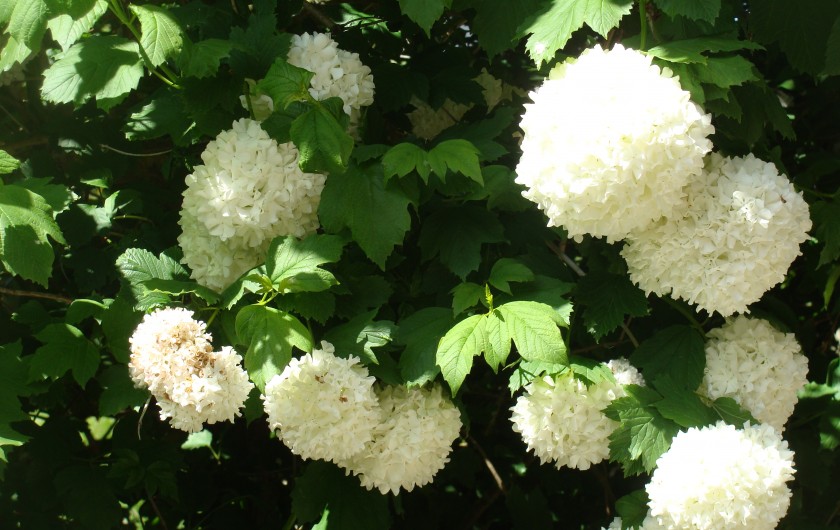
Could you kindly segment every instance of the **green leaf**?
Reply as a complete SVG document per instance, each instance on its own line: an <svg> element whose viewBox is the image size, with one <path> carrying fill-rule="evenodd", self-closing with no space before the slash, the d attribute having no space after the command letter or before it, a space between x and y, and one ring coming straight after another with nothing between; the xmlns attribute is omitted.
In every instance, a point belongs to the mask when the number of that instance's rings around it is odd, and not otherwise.
<svg viewBox="0 0 840 530"><path fill-rule="evenodd" d="M749 81L754 81L758 79L754 65L748 60L743 57L737 55L730 57L709 57L704 65L689 65L695 77L703 83L709 83L722 88L729 88L733 86L741 85Z"/></svg>
<svg viewBox="0 0 840 530"><path fill-rule="evenodd" d="M212 38L193 43L188 39L184 40L181 52L177 59L178 66L183 76L201 78L213 76L218 72L221 60L228 57L233 47L232 41Z"/></svg>
<svg viewBox="0 0 840 530"><path fill-rule="evenodd" d="M373 348L384 346L391 342L393 333L395 328L393 322L385 320L379 321L373 321L379 310L375 309L352 318L350 321L333 328L323 338L335 346L337 355L344 357L352 355L361 359L364 364L379 364Z"/></svg>
<svg viewBox="0 0 840 530"><path fill-rule="evenodd" d="M735 400L729 397L721 397L710 403L710 407L719 418L729 424L739 428L743 427L744 423L749 422L752 424L760 423L753 417L751 413L742 408Z"/></svg>
<svg viewBox="0 0 840 530"><path fill-rule="evenodd" d="M299 167L306 172L314 172L343 173L347 167L354 142L346 130L327 109L327 107L319 104L313 106L294 120L291 125L290 130L291 139L298 148L300 154L299 159Z"/></svg>
<svg viewBox="0 0 840 530"><path fill-rule="evenodd" d="M204 448L212 448L212 442L213 436L211 431L205 429L201 431L190 433L186 440L179 446L184 450L192 450Z"/></svg>
<svg viewBox="0 0 840 530"><path fill-rule="evenodd" d="M485 360L493 371L497 374L500 367L504 366L511 351L511 337L508 324L501 315L500 310L494 310L487 315L486 331L488 348L485 352Z"/></svg>
<svg viewBox="0 0 840 530"><path fill-rule="evenodd" d="M678 384L686 388L698 388L702 380L705 367L705 356L704 337L688 325L675 325L664 329L658 332L651 338L643 342L630 358L631 363L642 370L647 381L653 381L661 375L667 374Z"/></svg>
<svg viewBox="0 0 840 530"><path fill-rule="evenodd" d="M827 75L840 75L840 17L838 17L833 26L830 35L827 45L826 54L826 65L823 73Z"/></svg>
<svg viewBox="0 0 840 530"><path fill-rule="evenodd" d="M171 297L179 297L188 294L193 294L211 304L215 304L219 299L219 295L212 290L204 286L200 285L193 280L187 280L165 279L152 278L144 282L144 287L150 291L163 293Z"/></svg>
<svg viewBox="0 0 840 530"><path fill-rule="evenodd" d="M256 88L270 96L278 109L286 109L293 101L307 101L309 97L310 82L314 74L304 69L289 64L284 58L280 57L273 63L264 79L258 82Z"/></svg>
<svg viewBox="0 0 840 530"><path fill-rule="evenodd" d="M616 502L616 511L618 515L622 520L623 528L641 528L644 521L648 513L648 506L649 498L644 488L633 492L620 498Z"/></svg>
<svg viewBox="0 0 840 530"><path fill-rule="evenodd" d="M521 357L527 360L559 364L568 364L568 359L565 342L557 326L560 322L557 313L551 306L537 302L523 301L515 301L501 305L497 309L500 318L504 321Z"/></svg>
<svg viewBox="0 0 840 530"><path fill-rule="evenodd" d="M819 201L814 203L810 206L811 214L814 221L814 233L817 240L822 246L818 266L820 267L833 262L840 258L840 206L832 201Z"/></svg>
<svg viewBox="0 0 840 530"><path fill-rule="evenodd" d="M6 31L10 36L30 49L35 50L39 50L46 28L46 23L49 16L49 5L43 0L26 0L15 2Z"/></svg>
<svg viewBox="0 0 840 530"><path fill-rule="evenodd" d="M26 279L34 281L46 287L52 271L54 253L47 236L60 243L65 244L63 236L53 217L51 208L41 196L17 185L0 185L0 261L9 272Z"/></svg>
<svg viewBox="0 0 840 530"><path fill-rule="evenodd" d="M411 218L408 212L410 199L397 188L384 186L381 168L373 167L363 169L353 166L344 174L330 176L322 193L319 209L319 217L323 226L331 232L337 232L344 228L349 228L353 238L372 261L384 270L386 258L392 253L395 246L401 243L411 224Z"/></svg>
<svg viewBox="0 0 840 530"><path fill-rule="evenodd" d="M478 160L479 151L470 141L460 139L442 141L429 152L427 159L430 167L441 179L445 179L447 166L453 172L460 173L483 185L483 180Z"/></svg>
<svg viewBox="0 0 840 530"><path fill-rule="evenodd" d="M150 396L147 390L136 388L129 374L128 367L123 364L110 366L97 377L97 381L102 385L103 391L99 398L99 414L103 416L113 416L127 409L142 406Z"/></svg>
<svg viewBox="0 0 840 530"><path fill-rule="evenodd" d="M403 177L411 172L416 170L426 184L427 183L430 169L427 159L428 153L417 145L409 143L401 143L389 149L382 158L382 165L386 182L390 177L395 176Z"/></svg>
<svg viewBox="0 0 840 530"><path fill-rule="evenodd" d="M486 326L487 320L485 315L474 315L463 320L451 328L441 339L436 351L436 363L440 368L445 381L449 384L453 396L457 393L471 369L474 357L488 350L488 340Z"/></svg>
<svg viewBox="0 0 840 530"><path fill-rule="evenodd" d="M15 421L25 420L29 417L22 409L19 397L31 394L31 390L27 384L28 376L28 367L20 360L21 342L0 346L0 426Z"/></svg>
<svg viewBox="0 0 840 530"><path fill-rule="evenodd" d="M146 52L152 65L156 67L180 53L183 46L184 34L180 25L171 13L169 9L151 4L129 5L131 11L138 17L141 27L141 38L140 43Z"/></svg>
<svg viewBox="0 0 840 530"><path fill-rule="evenodd" d="M755 42L735 39L702 37L668 42L649 49L645 53L670 62L685 63L696 63L705 64L709 58L703 52L731 52L743 49L752 50L762 50L762 46Z"/></svg>
<svg viewBox="0 0 840 530"><path fill-rule="evenodd" d="M495 215L479 205L465 204L444 207L434 212L422 223L419 244L424 260L429 260L439 255L441 263L463 280L471 272L477 270L481 262L481 248L484 243L496 243L504 241L504 229Z"/></svg>
<svg viewBox="0 0 840 530"><path fill-rule="evenodd" d="M586 4L585 23L592 29L604 37L614 28L618 27L620 22L623 17L631 12L634 2L631 0L587 0Z"/></svg>
<svg viewBox="0 0 840 530"><path fill-rule="evenodd" d="M9 36L0 54L0 72L4 72L8 71L17 64L22 64L32 53L32 51L22 43L10 36Z"/></svg>
<svg viewBox="0 0 840 530"><path fill-rule="evenodd" d="M280 374L292 358L293 348L306 352L312 351L313 341L310 331L294 316L267 306L257 305L243 307L236 316L235 327L239 340L248 345L244 360L244 367L261 393L274 375Z"/></svg>
<svg viewBox="0 0 840 530"><path fill-rule="evenodd" d="M615 379L609 367L605 363L583 357L573 355L569 357L569 366L575 378L584 382L587 386L606 381L615 383Z"/></svg>
<svg viewBox="0 0 840 530"><path fill-rule="evenodd" d="M93 8L97 0L46 0L50 14L53 15L65 14L70 16L75 19L82 17Z"/></svg>
<svg viewBox="0 0 840 530"><path fill-rule="evenodd" d="M313 319L323 324L327 322L328 319L335 314L336 306L336 298L334 294L329 292L322 291L318 292L310 292L290 293L281 297L281 305L305 319Z"/></svg>
<svg viewBox="0 0 840 530"><path fill-rule="evenodd" d="M488 281L492 286L508 294L511 294L510 286L509 282L529 282L534 280L534 273L524 264L518 260L510 258L502 258L495 263L491 269Z"/></svg>
<svg viewBox="0 0 840 530"><path fill-rule="evenodd" d="M302 476L297 478L291 495L293 512L300 522L314 522L322 518L322 513L329 512L329 530L388 530L391 526L391 522L388 497L377 492L363 489L356 477L350 476L338 467L332 464L320 461L316 461L308 464Z"/></svg>
<svg viewBox="0 0 840 530"><path fill-rule="evenodd" d="M662 416L646 402L632 395L614 400L604 411L607 416L620 424L610 436L610 460L621 463L626 475L637 474L643 470L649 472L655 467L656 461L670 446L672 438L679 432L678 426ZM658 396L654 391L646 391Z"/></svg>
<svg viewBox="0 0 840 530"><path fill-rule="evenodd" d="M69 514L81 528L93 530L108 530L119 526L123 516L123 511L106 474L106 468L84 464L68 466L56 473L54 480L56 493Z"/></svg>
<svg viewBox="0 0 840 530"><path fill-rule="evenodd" d="M721 0L693 0L689 1L679 0L654 0L654 3L667 15L672 18L680 16L693 20L701 20L713 24L720 11L721 5Z"/></svg>
<svg viewBox="0 0 840 530"><path fill-rule="evenodd" d="M514 46L518 27L525 21L528 16L537 11L540 5L540 0L509 0L505 2L504 9L500 9L498 3L493 0L471 0L466 4L476 10L476 14L470 28L474 30L480 45L487 53L490 58Z"/></svg>
<svg viewBox="0 0 840 530"><path fill-rule="evenodd" d="M187 115L182 99L175 94L164 92L154 96L139 110L131 114L123 127L127 139L133 141L147 140L169 135L176 143L180 143L184 136L193 124L193 120Z"/></svg>
<svg viewBox="0 0 840 530"><path fill-rule="evenodd" d="M664 398L652 404L661 415L685 428L706 426L715 422L718 418L714 411L705 405L699 396L691 389L682 386L675 382L669 375L665 374L658 377L653 381L653 385Z"/></svg>
<svg viewBox="0 0 840 530"><path fill-rule="evenodd" d="M544 303L552 307L557 313L564 326L570 326L570 319L573 308L571 303L564 296L574 288L575 284L565 282L548 276L536 275L533 281L525 284L515 292L515 299Z"/></svg>
<svg viewBox="0 0 840 530"><path fill-rule="evenodd" d="M143 73L143 67L137 43L116 36L93 36L75 44L58 58L44 73L44 81L40 91L44 100L53 103L65 103L72 102L79 106L91 97L101 100L119 98L136 88Z"/></svg>
<svg viewBox="0 0 840 530"><path fill-rule="evenodd" d="M78 41L81 36L91 30L99 18L107 11L108 5L107 0L97 0L92 3L87 11L81 15L75 16L68 14L62 14L50 19L47 23L47 27L49 28L53 39L58 43L62 50L65 51Z"/></svg>
<svg viewBox="0 0 840 530"><path fill-rule="evenodd" d="M302 240L290 236L274 238L268 250L265 266L265 270L275 290L281 293L304 292L316 292L323 291L338 283L333 274L319 267L326 263L334 263L340 259L344 244L342 238L332 235L313 234Z"/></svg>
<svg viewBox="0 0 840 530"><path fill-rule="evenodd" d="M457 316L480 303L485 294L485 287L471 282L466 282L458 285L450 291L453 295L452 308L452 315Z"/></svg>
<svg viewBox="0 0 840 530"><path fill-rule="evenodd" d="M18 185L42 197L50 207L54 216L59 213L65 210L69 204L73 201L73 196L70 190L66 186L58 184L51 184L52 178L34 178L30 177L16 183Z"/></svg>
<svg viewBox="0 0 840 530"><path fill-rule="evenodd" d="M171 297L159 290L154 290L154 283L151 287L146 283L151 280L177 280L185 282L191 282L188 272L174 259L164 252L158 257L146 250L132 248L126 250L116 261L117 267L127 284L132 297L131 301L136 309L142 311L169 303Z"/></svg>
<svg viewBox="0 0 840 530"><path fill-rule="evenodd" d="M394 342L405 347L399 359L400 374L408 386L417 386L422 385L433 380L440 371L436 363L436 352L440 340L453 325L452 314L449 309L437 307L426 307L401 320L394 335Z"/></svg>
<svg viewBox="0 0 840 530"><path fill-rule="evenodd" d="M5 151L0 150L0 175L3 175L11 173L18 169L20 166L20 162L15 158Z"/></svg>
<svg viewBox="0 0 840 530"><path fill-rule="evenodd" d="M37 349L30 364L30 379L35 380L43 376L57 378L65 374L68 370L72 371L73 376L80 386L84 387L87 382L95 373L100 363L99 348L85 337L81 330L69 324L50 324L34 336L44 345Z"/></svg>
<svg viewBox="0 0 840 530"><path fill-rule="evenodd" d="M445 8L450 8L453 0L399 0L400 8L402 12L423 29L427 36L429 36L431 27L442 15Z"/></svg>
<svg viewBox="0 0 840 530"><path fill-rule="evenodd" d="M600 271L595 271L580 279L575 290L575 296L578 302L584 306L583 319L590 333L598 340L620 326L629 317L640 317L646 315L648 311L647 299L643 291L633 284L626 275L621 275Z"/></svg>

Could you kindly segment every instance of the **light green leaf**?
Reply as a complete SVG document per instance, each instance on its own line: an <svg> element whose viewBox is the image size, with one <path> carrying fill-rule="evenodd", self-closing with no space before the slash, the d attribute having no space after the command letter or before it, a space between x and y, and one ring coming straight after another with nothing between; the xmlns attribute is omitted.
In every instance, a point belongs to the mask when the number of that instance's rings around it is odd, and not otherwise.
<svg viewBox="0 0 840 530"><path fill-rule="evenodd" d="M486 331L488 348L485 353L485 360L493 371L497 374L500 367L504 366L510 353L511 347L511 336L508 328L508 324L502 317L500 311L494 310L487 315Z"/></svg>
<svg viewBox="0 0 840 530"><path fill-rule="evenodd" d="M78 41L81 36L91 30L96 22L107 10L108 4L107 0L96 0L85 13L80 16L72 16L69 14L62 14L54 17L47 22L47 27L50 29L52 37L60 46L63 51L65 51Z"/></svg>
<svg viewBox="0 0 840 530"><path fill-rule="evenodd" d="M75 44L60 56L44 73L44 81L40 91L44 100L53 103L65 103L72 102L79 105L91 97L98 99L111 99L121 97L136 88L143 73L142 62L137 44L120 37L108 36L93 36Z"/></svg>
<svg viewBox="0 0 840 530"><path fill-rule="evenodd" d="M761 45L752 41L722 38L702 37L669 42L649 49L644 53L670 62L687 63L696 63L705 64L708 58L703 52L731 52L743 49L752 50L759 50L764 49Z"/></svg>
<svg viewBox="0 0 840 530"><path fill-rule="evenodd" d="M337 262L340 258L344 243L341 237L331 235L313 234L302 240L291 236L274 238L267 253L265 270L275 290L281 293L323 291L338 283L333 274L319 267L321 264Z"/></svg>
<svg viewBox="0 0 840 530"><path fill-rule="evenodd" d="M664 329L658 332L639 346L630 358L631 363L642 370L647 381L652 381L662 374L668 374L678 384L686 388L698 388L702 380L706 360L705 355L704 338L694 329L686 325L675 325Z"/></svg>
<svg viewBox="0 0 840 530"><path fill-rule="evenodd" d="M656 400L658 396L653 390L643 390L644 402L632 395L614 400L604 411L606 416L621 423L610 436L610 459L622 464L626 475L638 474L643 471L650 472L655 467L656 461L670 446L672 438L679 432L679 427L659 414L648 402Z"/></svg>
<svg viewBox="0 0 840 530"><path fill-rule="evenodd" d="M618 26L622 18L630 13L634 4L633 0L587 0L586 4L585 21L587 25L602 36L606 37L610 30Z"/></svg>
<svg viewBox="0 0 840 530"><path fill-rule="evenodd" d="M51 184L52 179L47 177L43 178L34 178L30 177L16 183L18 185L42 197L50 207L54 217L59 213L65 210L72 201L73 197L72 193L66 186L58 184Z"/></svg>
<svg viewBox="0 0 840 530"><path fill-rule="evenodd" d="M52 271L54 253L47 236L60 243L65 243L62 233L53 218L52 210L42 196L16 185L0 186L0 261L9 272L46 286Z"/></svg>
<svg viewBox="0 0 840 530"><path fill-rule="evenodd" d="M400 374L408 386L419 386L433 380L440 371L436 363L436 351L440 340L453 325L451 312L448 308L432 307L426 307L416 312L400 321L394 337L394 342L405 347L399 359Z"/></svg>
<svg viewBox="0 0 840 530"><path fill-rule="evenodd" d="M656 389L664 398L652 404L662 416L673 421L684 428L701 427L714 423L718 418L714 411L705 405L699 396L691 389L683 387L672 379L670 375L665 374L656 378L653 383Z"/></svg>
<svg viewBox="0 0 840 530"><path fill-rule="evenodd" d="M584 306L583 315L584 321L589 331L598 340L620 326L628 316L633 317L640 317L646 315L648 311L648 306L645 294L629 280L627 276L602 272L594 272L580 279L575 290L577 301Z"/></svg>
<svg viewBox="0 0 840 530"><path fill-rule="evenodd" d="M353 237L368 257L380 267L384 269L386 259L392 252L395 246L401 243L411 224L411 218L408 211L410 199L398 189L384 185L381 167L371 167L364 169L353 166L345 174L330 176L322 193L319 209L319 217L323 226L331 232L337 232L344 228L349 228Z"/></svg>
<svg viewBox="0 0 840 530"><path fill-rule="evenodd" d="M185 38L182 50L177 60L182 76L201 78L215 75L218 71L221 60L228 57L233 46L231 41L219 39L208 39L193 43Z"/></svg>
<svg viewBox="0 0 840 530"><path fill-rule="evenodd" d="M497 308L500 318L506 323L508 331L514 342L521 357L527 360L543 361L549 363L568 364L568 359L565 342L557 326L560 322L556 311L550 306L541 303L526 301L515 301L502 305Z"/></svg>
<svg viewBox="0 0 840 530"><path fill-rule="evenodd" d="M299 165L302 170L308 172L316 172L343 173L347 167L354 143L352 138L325 105L317 104L293 120L290 129L291 139L298 148L300 154L299 159Z"/></svg>
<svg viewBox="0 0 840 530"><path fill-rule="evenodd" d="M471 369L474 357L487 350L489 344L486 329L486 315L474 315L458 323L447 332L440 341L436 354L436 363L440 368L444 379L449 385L453 395L457 393Z"/></svg>
<svg viewBox="0 0 840 530"><path fill-rule="evenodd" d="M527 266L518 260L510 258L502 258L495 263L491 270L488 281L494 287L506 293L511 294L510 286L509 282L529 282L534 280L534 274Z"/></svg>
<svg viewBox="0 0 840 530"><path fill-rule="evenodd" d="M14 65L19 64L26 60L32 52L32 50L22 43L10 36L7 41L0 54L0 72L5 72L10 70Z"/></svg>
<svg viewBox="0 0 840 530"><path fill-rule="evenodd" d="M411 172L416 170L420 175L424 182L428 183L428 177L430 172L430 168L427 159L428 153L417 145L409 143L401 143L389 149L382 158L382 163L384 174L386 181L394 175L403 177Z"/></svg>
<svg viewBox="0 0 840 530"><path fill-rule="evenodd" d="M470 282L466 282L458 285L450 291L453 294L452 309L453 316L457 316L467 310L479 304L485 294L485 290L483 286Z"/></svg>
<svg viewBox="0 0 840 530"><path fill-rule="evenodd" d="M33 50L39 50L46 28L46 24L49 13L49 5L43 0L18 0L14 5L6 31L10 36L27 47Z"/></svg>
<svg viewBox="0 0 840 530"><path fill-rule="evenodd" d="M191 433L181 445L181 449L186 450L191 450L203 448L211 448L213 436L211 431L205 429L201 431Z"/></svg>
<svg viewBox="0 0 840 530"><path fill-rule="evenodd" d="M72 371L73 376L80 386L84 387L88 380L95 374L100 362L100 356L98 348L84 336L81 330L71 325L63 324L49 324L35 336L43 345L35 353L30 364L30 380L35 380L45 376L57 378L65 374L68 370Z"/></svg>
<svg viewBox="0 0 840 530"><path fill-rule="evenodd" d="M178 297L187 294L194 294L210 304L215 304L219 299L219 295L212 290L204 286L200 285L193 280L164 279L152 278L144 282L144 286L150 291L163 293L172 297Z"/></svg>
<svg viewBox="0 0 840 530"><path fill-rule="evenodd" d="M483 179L478 160L479 151L470 141L460 139L442 141L430 151L427 156L428 165L441 179L445 179L447 166L453 172L460 173L483 185Z"/></svg>
<svg viewBox="0 0 840 530"><path fill-rule="evenodd" d="M721 0L693 0L689 1L679 0L654 0L654 3L666 14L671 18L682 16L692 20L702 20L713 24L720 11L721 5Z"/></svg>
<svg viewBox="0 0 840 530"><path fill-rule="evenodd" d="M178 22L167 8L150 4L130 5L131 11L138 17L141 27L141 39L140 43L146 52L152 65L156 67L180 53L183 46L184 33Z"/></svg>
<svg viewBox="0 0 840 530"><path fill-rule="evenodd" d="M307 353L313 350L313 340L310 332L298 319L287 313L263 305L252 305L242 308L236 316L235 327L238 338L248 346L244 360L244 366L250 377L260 391L264 391L266 385L274 375L281 373L292 357L293 347Z"/></svg>
<svg viewBox="0 0 840 530"><path fill-rule="evenodd" d="M385 346L392 341L392 335L395 329L393 322L385 320L379 321L374 321L376 314L379 310L375 309L352 318L347 322L331 329L325 336L325 340L335 346L337 354L342 357L353 355L361 359L364 364L375 364L379 363L373 348Z"/></svg>
<svg viewBox="0 0 840 530"><path fill-rule="evenodd" d="M307 101L309 97L310 82L314 74L304 69L291 65L283 58L278 58L272 65L264 79L258 82L256 88L271 97L275 104L275 108L286 109L293 101Z"/></svg>
<svg viewBox="0 0 840 530"><path fill-rule="evenodd" d="M15 158L5 151L0 150L0 175L3 175L11 173L18 169L21 163Z"/></svg>
<svg viewBox="0 0 840 530"><path fill-rule="evenodd" d="M133 296L132 302L137 310L144 311L153 307L165 305L170 301L170 297L161 290L156 290L145 283L151 280L179 280L185 282L190 282L189 274L177 261L164 252L158 257L146 250L132 248L126 250L116 261L117 268L128 285L129 291Z"/></svg>
<svg viewBox="0 0 840 530"><path fill-rule="evenodd" d="M453 0L399 0L400 7L402 12L421 27L428 37L429 36L431 27L442 15L445 8L450 8Z"/></svg>
<svg viewBox="0 0 840 530"><path fill-rule="evenodd" d="M709 83L724 88L741 85L749 81L754 81L758 80L755 67L750 61L741 56L736 55L729 57L709 57L704 65L700 65L694 64L689 66L698 80L704 83Z"/></svg>

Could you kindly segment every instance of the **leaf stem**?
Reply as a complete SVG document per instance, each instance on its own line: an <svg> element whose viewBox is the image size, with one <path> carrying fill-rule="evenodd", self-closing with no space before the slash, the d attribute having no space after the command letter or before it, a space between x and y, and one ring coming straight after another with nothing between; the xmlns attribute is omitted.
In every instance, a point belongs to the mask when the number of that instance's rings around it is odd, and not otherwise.
<svg viewBox="0 0 840 530"><path fill-rule="evenodd" d="M703 327L697 320L691 312L687 309L680 303L667 296L664 296L660 298L663 300L680 313L689 321L690 325L703 335L706 333Z"/></svg>
<svg viewBox="0 0 840 530"><path fill-rule="evenodd" d="M641 25L640 34L640 48L643 52L646 48L647 32L647 0L639 0L639 8Z"/></svg>
<svg viewBox="0 0 840 530"><path fill-rule="evenodd" d="M48 293L11 289L0 287L0 295L4 295L20 297L37 298L51 300L70 305L74 299L67 297Z"/></svg>

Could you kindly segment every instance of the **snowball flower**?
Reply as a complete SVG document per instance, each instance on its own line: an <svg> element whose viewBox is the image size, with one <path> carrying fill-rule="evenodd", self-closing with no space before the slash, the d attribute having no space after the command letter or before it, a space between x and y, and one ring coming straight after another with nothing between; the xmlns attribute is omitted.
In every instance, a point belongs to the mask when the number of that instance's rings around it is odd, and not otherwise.
<svg viewBox="0 0 840 530"><path fill-rule="evenodd" d="M670 215L684 204L683 186L702 171L704 155L713 147L707 137L714 131L710 117L691 101L671 72L651 64L651 57L617 44L610 52L597 47L584 51L579 58L556 67L542 85L530 95L534 103L527 105L521 123L524 135L516 182L527 187L522 194L546 213L549 226L564 226L570 236L578 240L585 234L606 238L610 242L622 239L632 231L644 228L663 216Z"/></svg>
<svg viewBox="0 0 840 530"><path fill-rule="evenodd" d="M240 365L242 359L230 346L214 353L211 344L211 335L205 331L206 323L192 319L193 312L182 308L159 309L145 316L129 340L131 353L129 365L130 375L136 386L148 389L155 397L159 406L161 419L171 418L172 427L190 432L200 431L204 423L231 421L238 416L253 385Z"/></svg>
<svg viewBox="0 0 840 530"><path fill-rule="evenodd" d="M431 482L437 473L448 461L453 441L458 438L462 424L459 411L449 399L444 396L438 384L429 389L387 386L378 393L382 417L380 424L374 428L373 439L364 450L342 465L349 471L359 476L362 486L370 490L376 488L384 495L390 491L397 495L401 488L411 492L415 486L422 486Z"/></svg>
<svg viewBox="0 0 840 530"><path fill-rule="evenodd" d="M648 516L643 520L642 524L638 528L638 530L665 530L653 517ZM622 520L620 517L616 517L606 529L602 528L602 530L622 530Z"/></svg>
<svg viewBox="0 0 840 530"><path fill-rule="evenodd" d="M274 104L272 98L258 89L257 90L256 83L253 79L245 79L248 86L248 95L240 95L240 102L242 107L252 113L255 120L261 122L268 118L274 112ZM250 101L250 109L249 106L249 99Z"/></svg>
<svg viewBox="0 0 840 530"><path fill-rule="evenodd" d="M681 432L673 439L670 449L658 459L657 466L646 489L650 499L650 514L667 530L685 529L689 530L773 530L787 511L792 493L785 483L793 479L793 453L778 433L768 425L745 425L742 430L721 421L714 425Z"/></svg>
<svg viewBox="0 0 840 530"><path fill-rule="evenodd" d="M647 386L644 378L637 368L632 365L626 358L622 358L613 359L606 363L607 367L611 370L615 379L618 384L623 386L631 384L639 386Z"/></svg>
<svg viewBox="0 0 840 530"><path fill-rule="evenodd" d="M274 376L267 384L263 398L270 428L276 431L279 439L294 453L305 459L320 459L337 462L343 461L360 452L372 437L374 427L379 423L380 415L377 398L373 389L375 379L359 361L358 357L339 358L334 355L334 348L329 342L322 342L321 348L298 359L293 359L281 374Z"/></svg>
<svg viewBox="0 0 840 530"><path fill-rule="evenodd" d="M609 381L603 381L587 386L568 371L555 377L547 376L534 380L525 387L525 393L519 397L512 409L513 430L521 434L529 450L533 451L543 463L553 461L558 469L564 466L585 470L609 456L609 436L619 424L604 415L602 411L612 400L625 395L623 388Z"/></svg>
<svg viewBox="0 0 840 530"><path fill-rule="evenodd" d="M647 229L633 234L621 252L627 263L630 276L644 291L686 300L709 312L716 311L724 316L747 311L747 306L760 299L764 292L783 280L792 261L800 254L799 245L808 238L807 232L811 227L808 205L786 177L780 174L772 163L762 161L752 156L727 158L712 154L701 176L693 180L687 188L688 208L674 218L664 219Z"/></svg>
<svg viewBox="0 0 840 530"><path fill-rule="evenodd" d="M765 320L738 316L728 320L722 327L710 330L705 348L706 364L701 390L710 398L731 397L760 421L782 431L797 402L797 391L807 383L807 360L793 334L780 332Z"/></svg>
<svg viewBox="0 0 840 530"><path fill-rule="evenodd" d="M220 246L220 258L225 264L211 264L212 273L193 270L192 277L204 285L217 290L224 289L239 275L263 260L265 250L273 238L287 235L302 237L316 231L319 226L317 210L326 179L325 175L302 172L298 165L298 151L292 143L277 144L254 120L242 119L234 122L232 129L222 132L208 144L201 156L204 164L196 166L191 174L187 176L180 222L184 237L179 238L184 254L182 262L192 267L214 259L213 247Z"/></svg>

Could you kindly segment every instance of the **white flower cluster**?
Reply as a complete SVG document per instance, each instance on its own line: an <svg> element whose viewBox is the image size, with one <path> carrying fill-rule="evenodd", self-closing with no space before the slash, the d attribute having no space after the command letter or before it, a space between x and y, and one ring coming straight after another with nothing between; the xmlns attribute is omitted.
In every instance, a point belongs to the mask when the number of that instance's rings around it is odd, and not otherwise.
<svg viewBox="0 0 840 530"><path fill-rule="evenodd" d="M196 166L193 173L187 176L180 222L182 233L178 239L184 254L183 262L191 268L193 278L201 284L218 291L223 290L240 275L263 260L266 248L273 238L285 235L301 237L313 232L319 227L317 211L326 177L320 174L303 173L298 166L298 152L293 143L277 144L254 120L242 119L234 122L232 129L224 131L208 144L201 156L204 164Z"/></svg>
<svg viewBox="0 0 840 530"><path fill-rule="evenodd" d="M251 111L253 117L256 121L261 122L268 118L274 112L274 103L272 98L257 88L256 83L253 79L245 79L248 86L248 96L240 95L240 102L243 108ZM250 110L249 107L249 99L250 101Z"/></svg>
<svg viewBox="0 0 840 530"><path fill-rule="evenodd" d="M759 421L782 431L797 402L797 391L807 383L807 360L793 334L780 332L765 320L738 316L729 320L721 327L709 331L706 346L706 365L701 391L711 398L730 397L747 410Z"/></svg>
<svg viewBox="0 0 840 530"><path fill-rule="evenodd" d="M644 378L637 368L630 364L629 360L623 357L619 358L610 360L606 364L611 371L617 383L622 386L633 384L639 386L647 386Z"/></svg>
<svg viewBox="0 0 840 530"><path fill-rule="evenodd" d="M785 483L793 479L793 455L787 444L773 428L767 425L745 425L742 430L718 421L716 425L681 432L673 439L670 449L660 457L650 482L646 487L649 498L650 515L663 528L669 530L773 530L787 511L792 493Z"/></svg>
<svg viewBox="0 0 840 530"><path fill-rule="evenodd" d="M204 322L193 320L191 311L181 308L159 309L145 316L129 340L131 353L129 367L131 378L138 387L147 388L155 397L160 408L160 419L170 418L172 427L190 432L200 431L204 423L231 421L238 415L253 385L240 365L241 358L231 347L225 347L220 351L213 351L210 334L206 332Z"/></svg>
<svg viewBox="0 0 840 530"><path fill-rule="evenodd" d="M642 524L638 528L638 530L665 530L653 517L648 516L643 520ZM610 524L608 528L601 530L622 530L622 520L620 517L616 517Z"/></svg>
<svg viewBox="0 0 840 530"><path fill-rule="evenodd" d="M448 461L452 443L458 437L461 426L460 413L450 400L444 397L440 385L427 389L389 386L377 391L373 387L375 380L354 356L344 359L335 357L333 345L323 341L321 349L294 360L267 384L263 398L271 429L277 430L278 438L295 453L306 459L321 459L334 462L359 477L361 484L368 489L377 489L384 494L427 484Z"/></svg>
<svg viewBox="0 0 840 530"><path fill-rule="evenodd" d="M298 359L293 359L280 375L273 377L266 386L263 398L270 428L276 431L280 440L294 453L305 459L320 459L336 462L341 462L360 452L371 439L373 428L381 422L378 401L373 389L375 380L359 362L358 357L339 358L334 355L334 347L325 341L320 348Z"/></svg>
<svg viewBox="0 0 840 530"><path fill-rule="evenodd" d="M368 489L378 489L383 495L390 491L397 495L401 488L411 492L415 486L422 486L430 482L449 460L452 443L458 436L462 425L459 411L450 400L444 397L440 385L430 389L397 387L388 386L378 393L380 408L383 415L381 423L373 429L373 440L364 450L342 465L350 472L359 476L361 484Z"/></svg>
<svg viewBox="0 0 840 530"><path fill-rule="evenodd" d="M662 220L650 228L633 234L622 251L632 280L647 292L682 298L710 312L716 311L724 316L746 311L748 305L760 299L763 293L781 281L794 258L800 254L799 245L807 239L807 232L811 227L808 205L786 177L780 174L772 163L762 161L750 155L745 158L727 158L712 154L701 176L687 186L688 207L674 217Z"/></svg>
<svg viewBox="0 0 840 530"><path fill-rule="evenodd" d="M651 64L651 57L617 44L610 52L597 47L584 51L578 59L558 66L531 96L534 103L527 105L521 123L524 135L516 182L525 186L524 196L538 205L548 217L550 226L564 226L570 236L578 240L585 234L606 238L610 242L625 238L631 231L643 229L662 217L670 215L684 204L684 186L703 169L703 158L713 147L707 138L713 131L711 117L690 101L690 97L670 71Z"/></svg>
<svg viewBox="0 0 840 530"><path fill-rule="evenodd" d="M525 387L526 392L518 398L512 410L513 431L520 433L528 448L538 456L543 463L553 461L558 469L564 466L585 470L609 456L609 436L619 424L604 415L602 411L612 400L625 395L623 388L609 381L603 381L587 386L568 371L555 377L545 376L534 380Z"/></svg>

